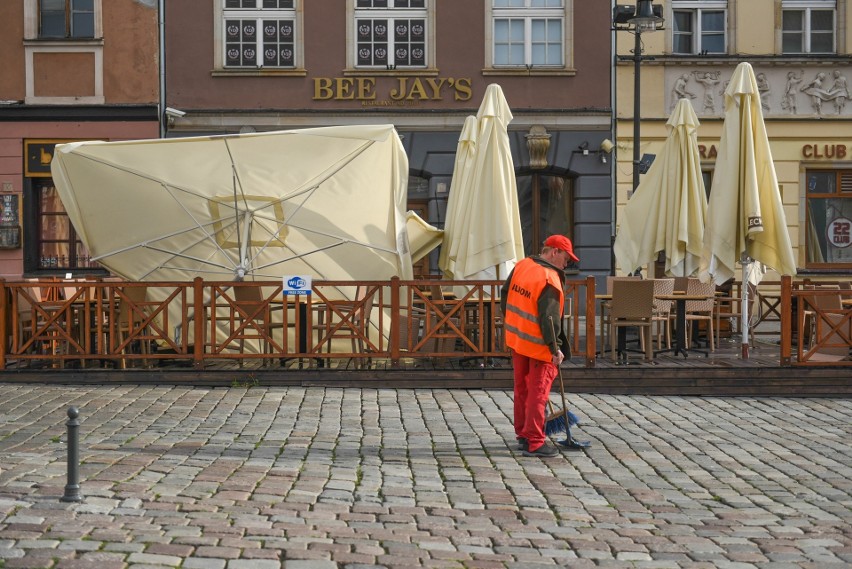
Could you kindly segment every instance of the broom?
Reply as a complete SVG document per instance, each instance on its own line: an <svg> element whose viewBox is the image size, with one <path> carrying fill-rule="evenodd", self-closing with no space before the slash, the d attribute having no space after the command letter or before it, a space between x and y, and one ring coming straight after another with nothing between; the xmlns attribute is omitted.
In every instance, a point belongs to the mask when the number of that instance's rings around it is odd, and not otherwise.
<svg viewBox="0 0 852 569"><path fill-rule="evenodd" d="M555 410L553 403L548 398L548 403L550 411L546 418L544 431L547 436L552 436L561 433L570 434L570 427L579 424L579 418L573 413L568 410L566 403L563 376L561 366L557 366L559 377L562 406L562 410ZM557 347L556 342L555 328L552 317L549 317L551 330L554 341L554 347Z"/></svg>

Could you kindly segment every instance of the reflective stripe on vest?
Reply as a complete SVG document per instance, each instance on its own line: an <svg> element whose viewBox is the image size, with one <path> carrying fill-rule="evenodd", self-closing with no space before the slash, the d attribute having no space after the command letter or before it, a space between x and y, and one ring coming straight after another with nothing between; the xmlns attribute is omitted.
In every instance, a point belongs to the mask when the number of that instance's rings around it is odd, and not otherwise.
<svg viewBox="0 0 852 569"><path fill-rule="evenodd" d="M527 257L516 265L513 273L506 304L505 327L506 345L516 352L538 360L550 361L552 356L550 348L545 344L538 319L538 300L546 284L553 286L560 292L560 314L563 310L564 300L561 283L555 271L545 268Z"/></svg>

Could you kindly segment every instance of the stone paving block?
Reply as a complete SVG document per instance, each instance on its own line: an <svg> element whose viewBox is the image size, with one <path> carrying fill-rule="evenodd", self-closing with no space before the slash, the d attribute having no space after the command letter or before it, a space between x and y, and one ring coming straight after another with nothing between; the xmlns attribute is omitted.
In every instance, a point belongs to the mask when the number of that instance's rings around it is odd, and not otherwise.
<svg viewBox="0 0 852 569"><path fill-rule="evenodd" d="M848 563L852 540L848 513L852 500L848 433L852 410L845 400L766 399L759 401L719 398L571 396L588 419L582 431L597 444L589 453L567 453L551 462L521 456L514 449L511 392L280 387L224 388L18 385L14 416L26 421L26 437L0 440L12 465L4 470L0 512L0 555L33 554L23 564L60 552L71 568L86 555L120 555L134 567L156 566L132 555L177 557L219 569L230 561L294 561L396 566L453 566L463 554L469 567L542 564L577 567L704 567L754 565L762 569L794 565L799 569ZM56 449L25 441L49 440L45 393L76 392L98 411L85 419L90 447L83 449L86 503L71 506L43 499L62 494L64 469ZM23 549L19 542L57 542L63 546ZM0 416L7 412L4 384L0 384ZM206 547L223 554L203 558L196 549ZM101 541L104 551L86 551ZM124 417L134 418L132 434ZM796 428L782 417L796 417Z"/></svg>

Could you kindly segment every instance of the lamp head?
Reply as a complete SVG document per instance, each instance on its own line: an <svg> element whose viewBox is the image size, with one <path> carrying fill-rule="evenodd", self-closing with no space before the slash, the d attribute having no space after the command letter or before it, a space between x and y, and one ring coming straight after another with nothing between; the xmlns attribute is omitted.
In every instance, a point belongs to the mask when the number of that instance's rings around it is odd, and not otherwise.
<svg viewBox="0 0 852 569"><path fill-rule="evenodd" d="M663 23L662 12L662 6L658 5L652 5L651 0L637 0L636 11L633 18L628 21L633 25L638 33L655 31Z"/></svg>

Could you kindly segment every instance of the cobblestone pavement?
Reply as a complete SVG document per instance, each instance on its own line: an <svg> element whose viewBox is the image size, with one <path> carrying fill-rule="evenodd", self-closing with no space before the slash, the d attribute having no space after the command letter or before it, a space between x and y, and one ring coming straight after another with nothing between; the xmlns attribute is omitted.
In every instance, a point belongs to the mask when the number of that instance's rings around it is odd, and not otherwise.
<svg viewBox="0 0 852 569"><path fill-rule="evenodd" d="M516 450L511 424L512 394L503 391L137 386L96 387L0 385L0 568L49 568L322 569L338 567L613 567L812 568L852 567L852 401L845 399L755 399L571 395L585 423L577 436L594 441L590 452L565 451L553 460L525 457ZM80 408L82 504L60 502L66 483L66 410L70 404Z"/></svg>

